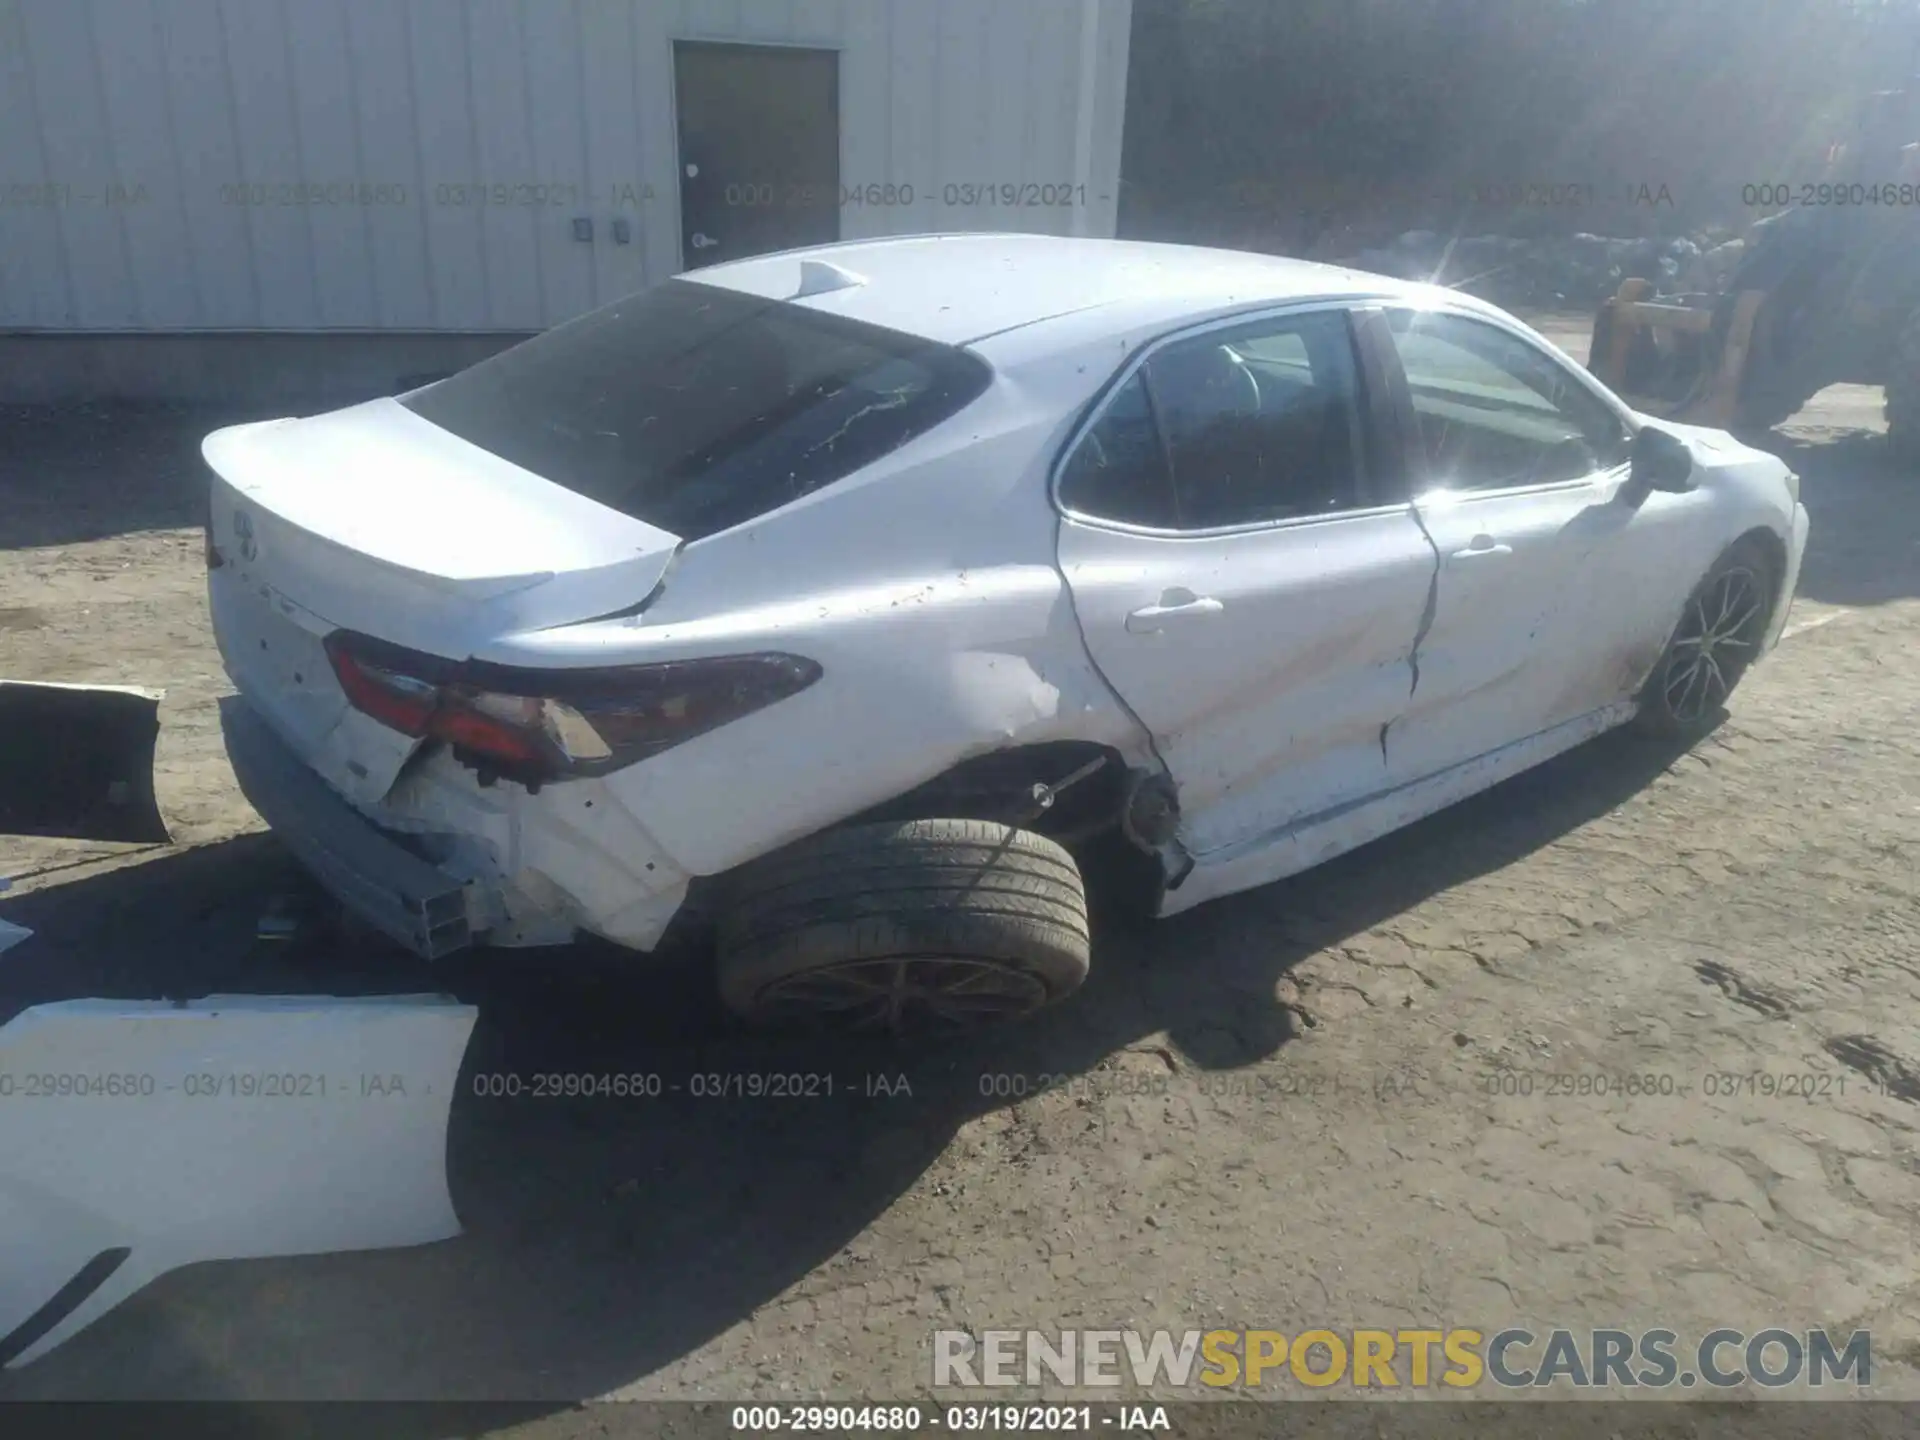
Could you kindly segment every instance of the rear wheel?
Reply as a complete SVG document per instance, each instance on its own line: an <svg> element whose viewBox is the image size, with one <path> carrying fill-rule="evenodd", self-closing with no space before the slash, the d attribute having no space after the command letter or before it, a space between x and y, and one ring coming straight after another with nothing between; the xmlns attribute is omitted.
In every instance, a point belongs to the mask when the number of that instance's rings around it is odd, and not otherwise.
<svg viewBox="0 0 1920 1440"><path fill-rule="evenodd" d="M964 1029L1026 1015L1073 992L1088 976L1090 943L1085 894L1078 866L1066 850L1043 836L987 821L934 819L855 826L818 835L746 867L719 925L718 979L727 1008L755 1024L811 1029L917 1032Z"/></svg>
<svg viewBox="0 0 1920 1440"><path fill-rule="evenodd" d="M1916 310L1903 328L1885 384L1885 410L1890 442L1896 456L1906 464L1920 466L1920 310Z"/></svg>
<svg viewBox="0 0 1920 1440"><path fill-rule="evenodd" d="M1642 730L1665 737L1692 739L1709 732L1718 721L1728 698L1758 654L1772 610L1776 581L1772 559L1760 544L1750 539L1735 544L1716 562L1689 597L1668 646L1642 692L1636 722Z"/></svg>

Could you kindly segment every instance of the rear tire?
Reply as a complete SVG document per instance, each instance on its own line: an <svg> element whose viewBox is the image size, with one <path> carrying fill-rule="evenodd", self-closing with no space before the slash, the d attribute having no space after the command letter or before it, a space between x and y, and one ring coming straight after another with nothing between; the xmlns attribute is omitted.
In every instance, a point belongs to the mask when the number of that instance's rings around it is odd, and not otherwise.
<svg viewBox="0 0 1920 1440"><path fill-rule="evenodd" d="M1072 856L1051 839L990 821L935 819L853 826L816 835L745 867L718 927L718 980L723 1003L753 1024L812 1029L912 1032L966 1029L1031 1013L1074 992L1089 974L1090 938L1083 878Z"/></svg>
<svg viewBox="0 0 1920 1440"><path fill-rule="evenodd" d="M1905 464L1920 466L1920 310L1916 310L1909 318L1896 345L1894 357L1885 383L1885 410L1890 444L1896 457Z"/></svg>
<svg viewBox="0 0 1920 1440"><path fill-rule="evenodd" d="M1645 733L1667 739L1696 740L1710 731L1720 722L1726 701L1757 656L1776 602L1778 580L1772 558L1760 543L1750 538L1735 543L1712 566L1686 601L1668 646L1642 690L1635 725Z"/></svg>

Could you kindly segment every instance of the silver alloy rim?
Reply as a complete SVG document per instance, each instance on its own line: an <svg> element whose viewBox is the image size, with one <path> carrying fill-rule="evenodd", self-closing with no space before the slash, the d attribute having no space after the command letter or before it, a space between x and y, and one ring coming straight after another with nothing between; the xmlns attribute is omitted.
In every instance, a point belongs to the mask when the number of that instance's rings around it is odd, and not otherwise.
<svg viewBox="0 0 1920 1440"><path fill-rule="evenodd" d="M1045 985L1037 976L1002 962L950 956L925 956L852 961L811 970L772 982L756 996L756 1010L766 1020L804 1020L838 1029L889 1030L963 1027L1017 1016L1039 1008L1048 999Z"/></svg>
<svg viewBox="0 0 1920 1440"><path fill-rule="evenodd" d="M1757 574L1743 566L1724 571L1691 600L1676 634L1663 678L1663 698L1669 712L1682 723L1694 723L1725 702L1738 678L1756 653L1759 636L1754 632L1762 611L1763 595Z"/></svg>

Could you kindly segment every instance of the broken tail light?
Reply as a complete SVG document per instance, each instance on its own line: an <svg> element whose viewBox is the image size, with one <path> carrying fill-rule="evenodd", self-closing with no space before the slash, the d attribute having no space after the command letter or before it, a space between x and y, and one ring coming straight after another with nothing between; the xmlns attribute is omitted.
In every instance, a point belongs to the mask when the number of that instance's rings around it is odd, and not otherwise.
<svg viewBox="0 0 1920 1440"><path fill-rule="evenodd" d="M816 662L788 654L766 652L587 670L541 670L446 660L352 632L335 631L324 642L334 671L353 708L406 735L442 740L484 780L511 779L534 789L547 781L604 774L652 756L790 696L812 685L823 672Z"/></svg>

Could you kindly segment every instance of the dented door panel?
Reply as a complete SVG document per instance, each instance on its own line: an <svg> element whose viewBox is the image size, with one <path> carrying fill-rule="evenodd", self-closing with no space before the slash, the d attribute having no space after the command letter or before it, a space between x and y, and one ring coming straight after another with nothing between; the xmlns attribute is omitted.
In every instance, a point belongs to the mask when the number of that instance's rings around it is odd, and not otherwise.
<svg viewBox="0 0 1920 1440"><path fill-rule="evenodd" d="M1185 847L1196 856L1245 841L1298 818L1386 788L1383 730L1403 713L1411 687L1411 653L1434 576L1433 552L1409 508L1400 506L1222 535L1189 537L1132 533L1068 518L1061 524L1060 555L1090 653L1111 684L1149 730L1179 789ZM1171 611L1159 621L1141 611Z"/></svg>
<svg viewBox="0 0 1920 1440"><path fill-rule="evenodd" d="M1404 717L1388 730L1386 749L1393 784L1404 784L1633 697L1663 650L1685 597L1723 544L1724 517L1707 493L1654 494L1634 502L1621 494L1627 476L1623 469L1571 484L1484 495L1430 493L1416 507L1440 558L1433 619L1417 650L1417 680Z"/></svg>
<svg viewBox="0 0 1920 1440"><path fill-rule="evenodd" d="M1415 506L1439 559L1432 620L1418 647L1415 682L1404 717L1389 730L1385 749L1393 784L1407 783L1517 740L1592 708L1568 681L1586 672L1624 621L1619 608L1588 615L1586 575L1608 563L1608 553L1620 540L1631 511L1607 506L1613 483L1599 476L1588 482L1485 494L1440 492L1421 497Z"/></svg>
<svg viewBox="0 0 1920 1440"><path fill-rule="evenodd" d="M1665 650L1688 597L1721 554L1745 528L1722 480L1702 469L1698 486L1685 494L1654 492L1630 507L1619 540L1606 546L1600 563L1587 566L1581 576L1584 611L1609 616L1609 623L1594 630L1593 642L1605 641L1605 648L1590 652L1584 672L1569 679L1576 693L1562 708L1594 695L1603 697L1594 703L1635 695Z"/></svg>

